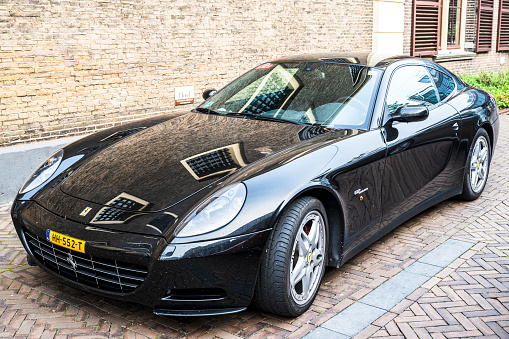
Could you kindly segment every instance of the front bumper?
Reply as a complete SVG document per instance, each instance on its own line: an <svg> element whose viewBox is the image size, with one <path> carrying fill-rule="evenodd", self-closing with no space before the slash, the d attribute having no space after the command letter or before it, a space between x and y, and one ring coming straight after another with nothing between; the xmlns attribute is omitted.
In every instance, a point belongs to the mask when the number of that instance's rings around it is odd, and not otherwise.
<svg viewBox="0 0 509 339"><path fill-rule="evenodd" d="M166 239L162 237L112 231L67 220L54 214L32 201L18 201L13 204L12 215L15 228L29 256L43 269L74 287L100 295L142 304L153 308L156 314L167 315L199 315L231 313L243 310L250 304L254 290L262 251L270 230L228 238L195 243L168 245ZM86 241L85 255L53 245L45 240L47 229ZM133 266L139 275L122 286L125 274L130 280L129 271ZM107 266L118 271L125 270L116 276L102 270ZM136 281L139 280L139 286L131 289L125 287ZM103 284L103 279L99 276L112 278L107 284ZM49 256L41 256L41 249ZM147 273L145 277L141 272L144 268ZM34 247L34 235L38 246ZM50 250L51 245L55 247L57 251ZM81 263L87 263L87 269ZM115 286L115 280L120 281ZM164 252L163 260L160 256ZM118 285L121 289L114 289ZM89 266L95 266L95 270Z"/></svg>

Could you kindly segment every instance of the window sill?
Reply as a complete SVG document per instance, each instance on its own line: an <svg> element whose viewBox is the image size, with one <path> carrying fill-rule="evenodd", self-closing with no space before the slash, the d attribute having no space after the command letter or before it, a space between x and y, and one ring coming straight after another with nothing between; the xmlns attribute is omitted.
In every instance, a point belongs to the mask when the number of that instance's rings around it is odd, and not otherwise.
<svg viewBox="0 0 509 339"><path fill-rule="evenodd" d="M474 58L477 54L472 52L460 51L456 51L458 52L454 52L447 54L435 55L433 56L433 60L438 63L443 62L455 61L470 60Z"/></svg>

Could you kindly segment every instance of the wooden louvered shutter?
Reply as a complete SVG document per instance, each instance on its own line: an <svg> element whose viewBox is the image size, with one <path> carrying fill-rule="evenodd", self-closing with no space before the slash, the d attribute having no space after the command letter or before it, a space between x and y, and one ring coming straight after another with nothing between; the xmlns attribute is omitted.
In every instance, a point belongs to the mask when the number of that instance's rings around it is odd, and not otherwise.
<svg viewBox="0 0 509 339"><path fill-rule="evenodd" d="M499 15L498 33L497 44L497 51L509 51L509 0L500 0Z"/></svg>
<svg viewBox="0 0 509 339"><path fill-rule="evenodd" d="M411 50L412 56L429 55L438 53L439 35L440 30L439 27L440 23L439 19L440 5L440 0L414 0L413 5L412 45Z"/></svg>
<svg viewBox="0 0 509 339"><path fill-rule="evenodd" d="M478 20L477 31L476 48L476 52L491 51L493 32L494 3L495 0L479 0L478 9Z"/></svg>

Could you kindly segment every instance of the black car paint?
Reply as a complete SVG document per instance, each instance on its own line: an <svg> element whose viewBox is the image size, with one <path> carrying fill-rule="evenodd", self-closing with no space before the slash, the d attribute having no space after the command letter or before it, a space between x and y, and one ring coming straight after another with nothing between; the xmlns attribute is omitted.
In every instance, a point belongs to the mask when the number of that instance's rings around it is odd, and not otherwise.
<svg viewBox="0 0 509 339"><path fill-rule="evenodd" d="M403 65L423 65L447 72L440 66L420 59L396 58L378 64L384 71L373 112L370 130L331 130L265 121L244 120L238 117L224 117L195 113L170 118L162 116L129 124L94 134L65 147L63 163L47 184L17 197L12 209L14 224L22 240L24 227L42 238L47 228L87 241L87 253L146 265L150 272L145 282L134 292L127 294L108 293L64 279L71 285L103 295L116 297L153 307L158 314L212 314L239 311L250 303L257 275L260 255L273 224L283 209L300 195L312 195L322 200L327 210L330 233L329 265L338 267L377 239L413 216L432 205L460 193L466 159L474 135L481 126L489 133L493 150L496 143L499 123L496 107L487 93L467 86L455 76L457 87L448 98L430 109L430 117L422 122L386 124L385 96L392 72ZM147 168L135 180L125 184L124 191L139 185L151 190L151 205L140 211L124 211L134 215L124 223L115 225L89 225L90 219L80 219L79 214L85 206L98 210L118 194L109 183L112 178L96 178L92 164L101 165L96 159L110 161L119 168L129 167L129 158L122 158L122 148L136 145L136 149L128 150L129 156L138 155L146 161L152 156L164 163L164 143L160 141L155 154L150 153L150 137L170 137L182 121L197 126L204 121L225 126L252 126L260 133L243 133L233 137L210 130L207 136L195 135L190 147L178 150L183 157L236 142L250 145L246 153L258 148L272 154L251 154L248 165L229 174L190 184L187 191L171 196L172 188L179 180L162 185L142 186L160 181L162 175ZM180 221L210 194L229 184L241 181L247 186L248 196L240 214L228 225L207 234L179 238L176 229ZM187 300L171 298L171 290L203 291L212 288L223 290L225 295L200 299L197 295ZM85 192L79 191L90 184L90 180L97 180L94 191ZM134 131L118 138L106 138L124 130ZM267 130L276 131L269 143ZM458 132L450 132L456 122L460 125ZM423 160L433 166L423 169ZM173 213L174 218L164 218L165 213ZM318 62L322 57L304 59Z"/></svg>
<svg viewBox="0 0 509 339"><path fill-rule="evenodd" d="M64 277L59 277L69 284L91 292L110 297L120 297L124 300L140 303L158 310L181 310L207 308L223 309L245 307L249 302L254 288L253 283L257 274L256 270L245 270L245 268L257 266L267 234L270 230L234 237L212 240L195 244L174 245L171 249L173 255L168 255L168 260L161 260L160 255L169 245L163 237L151 236L106 230L101 228L91 227L61 218L32 201L24 202L17 201L12 211L23 209L22 216L14 211L13 216L14 223L44 239L46 225L56 232L68 233L71 228L73 236L87 241L86 252L95 256L130 262L149 268L149 275L141 286L131 293L120 293L108 292L78 284ZM172 300L170 291L174 289L209 289L211 285L229 293L220 299ZM17 228L20 237L25 244L24 233ZM55 274L45 267L40 266L50 274ZM40 225L40 220L44 220L45 225ZM211 303L215 307L206 307ZM33 255L27 247L27 252Z"/></svg>

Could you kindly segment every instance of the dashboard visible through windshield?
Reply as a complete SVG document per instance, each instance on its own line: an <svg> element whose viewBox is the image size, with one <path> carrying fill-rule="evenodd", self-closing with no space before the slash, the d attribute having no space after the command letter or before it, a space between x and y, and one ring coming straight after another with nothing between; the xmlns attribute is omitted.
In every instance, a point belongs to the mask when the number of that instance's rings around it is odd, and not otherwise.
<svg viewBox="0 0 509 339"><path fill-rule="evenodd" d="M297 123L333 128L348 128L367 129L376 92L383 71L378 69L365 66L350 64L340 64L317 62L286 62L262 64L239 78L224 88L197 108L198 111L229 115L240 115Z"/></svg>

